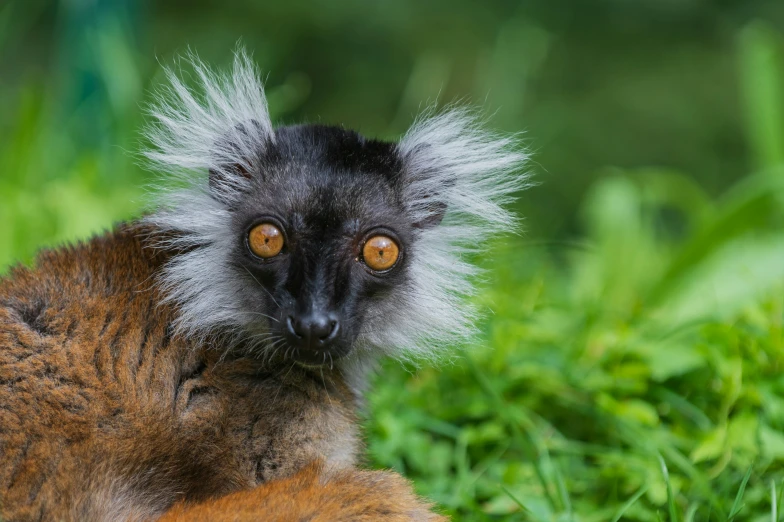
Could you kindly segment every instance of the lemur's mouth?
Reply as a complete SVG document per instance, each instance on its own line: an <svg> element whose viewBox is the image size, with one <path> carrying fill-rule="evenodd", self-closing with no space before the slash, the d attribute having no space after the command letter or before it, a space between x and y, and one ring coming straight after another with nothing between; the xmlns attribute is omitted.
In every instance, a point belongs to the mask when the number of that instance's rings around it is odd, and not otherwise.
<svg viewBox="0 0 784 522"><path fill-rule="evenodd" d="M299 347L290 347L284 355L288 359L302 366L310 368L317 367L333 367L335 363L346 356L351 351L347 349L341 349L334 345L324 350L314 349L312 350Z"/></svg>

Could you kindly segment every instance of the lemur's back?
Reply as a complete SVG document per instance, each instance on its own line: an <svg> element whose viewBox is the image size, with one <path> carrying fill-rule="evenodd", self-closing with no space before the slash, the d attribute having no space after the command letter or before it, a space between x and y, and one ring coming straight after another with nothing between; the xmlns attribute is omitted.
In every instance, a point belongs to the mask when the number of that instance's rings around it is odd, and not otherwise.
<svg viewBox="0 0 784 522"><path fill-rule="evenodd" d="M162 303L153 276L165 259L152 248L145 248L139 236L126 227L78 246L41 254L34 269L16 268L0 284L0 516L5 520L145 519L160 513L178 500L196 500L250 487L294 472L315 458L327 456L337 468L353 464L357 444L352 410L354 398L344 384L327 370L314 374L293 365L262 364L258 360L190 346L171 332L172 308Z"/></svg>

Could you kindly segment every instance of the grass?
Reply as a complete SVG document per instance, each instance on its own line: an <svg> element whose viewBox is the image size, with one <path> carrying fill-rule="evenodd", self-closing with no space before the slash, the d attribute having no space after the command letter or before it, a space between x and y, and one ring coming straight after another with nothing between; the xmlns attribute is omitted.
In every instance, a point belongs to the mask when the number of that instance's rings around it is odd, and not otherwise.
<svg viewBox="0 0 784 522"><path fill-rule="evenodd" d="M542 248L509 239L498 245L487 264L493 279L479 298L480 305L493 311L484 322L482 340L445 368L409 372L389 364L378 378L368 421L371 454L378 465L394 467L416 480L421 492L438 500L461 520L775 520L784 470L784 400L782 314L784 310L781 265L781 206L774 210L758 203L766 197L781 197L782 171L751 177L717 202L679 207L691 234L670 238L661 227L661 209L672 209L682 190L663 198L654 189L674 180L669 173L623 176L605 181L587 200L585 213L591 233L580 246ZM758 226L731 237L715 237L714 228L751 210L765 212L770 231Z"/></svg>
<svg viewBox="0 0 784 522"><path fill-rule="evenodd" d="M380 464L395 467L420 480L424 491L460 513L513 513L523 505L535 520L608 520L618 511L633 520L686 520L693 509L700 519L731 520L736 514L746 520L770 511L770 486L781 481L782 442L782 309L781 274L766 269L763 250L775 247L773 238L759 239L762 249L752 251L746 239L734 239L691 267L682 267L684 285L672 285L665 277L690 249L654 242L655 231L643 229L623 239L619 229L559 259L530 247L501 246L491 264L497 278L480 299L495 311L484 324L486 345L464 353L461 360L444 370L421 370L413 378L391 366L383 373L373 403L371 451ZM635 254L648 263L632 274L628 264ZM634 217L612 220L618 228L627 227ZM631 188L624 177L607 183ZM607 188L595 197L610 198L615 189ZM611 200L594 207L611 213ZM771 259L781 261L781 252L771 252ZM641 204L634 214L645 214Z"/></svg>
<svg viewBox="0 0 784 522"><path fill-rule="evenodd" d="M377 376L366 418L370 465L399 469L457 520L609 521L778 521L784 487L784 201L784 119L779 83L782 72L774 36L762 26L750 25L739 37L739 67L746 132L758 168L718 197L711 197L687 174L652 168L609 169L584 197L580 212L583 234L570 241L533 242L517 236L501 239L479 260L488 271L476 302L484 312L480 335L473 346L457 347L452 363L440 368L414 368L388 363ZM69 133L60 131L52 94L45 85L30 85L21 93L0 152L0 271L16 260L28 262L37 248L85 236L139 211L142 195L138 187L147 180L120 147L75 149ZM112 135L104 140L132 149L138 118L118 109ZM102 123L88 98L77 110L79 120Z"/></svg>

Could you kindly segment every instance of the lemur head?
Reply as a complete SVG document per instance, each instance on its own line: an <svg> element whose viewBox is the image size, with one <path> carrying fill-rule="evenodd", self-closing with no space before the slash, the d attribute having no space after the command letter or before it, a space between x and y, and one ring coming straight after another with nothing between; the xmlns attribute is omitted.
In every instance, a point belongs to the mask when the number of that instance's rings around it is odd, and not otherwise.
<svg viewBox="0 0 784 522"><path fill-rule="evenodd" d="M192 59L202 90L198 96L185 87L175 74L168 72L169 85L158 97L150 112L155 122L146 133L155 147L144 154L157 166L186 180L179 187L163 190L162 206L145 220L168 233L163 247L176 251L158 279L168 299L179 306L178 331L207 340L214 333L230 333L238 346L249 347L265 357L282 357L308 365L332 364L382 353L400 357L430 356L472 334L474 311L467 299L477 270L466 258L490 237L513 227L515 219L503 206L526 183L520 169L525 158L513 140L483 132L470 111L458 109L422 116L398 142L377 141L339 127L306 125L272 128L257 71L243 52L239 52L230 74L218 74Z"/></svg>

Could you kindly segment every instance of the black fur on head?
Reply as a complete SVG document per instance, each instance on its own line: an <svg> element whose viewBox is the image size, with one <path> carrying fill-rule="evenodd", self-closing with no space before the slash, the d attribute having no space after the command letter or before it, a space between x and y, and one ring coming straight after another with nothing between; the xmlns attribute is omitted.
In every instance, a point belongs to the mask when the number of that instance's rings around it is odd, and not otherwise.
<svg viewBox="0 0 784 522"><path fill-rule="evenodd" d="M229 234L236 239L231 258L234 266L249 273L255 282L238 293L242 308L262 314L270 320L268 331L271 339L280 340L276 346L282 354L307 363L328 363L348 355L361 332L366 313L375 309L374 301L385 299L393 288L405 286L408 275L408 250L413 249L416 229L405 212L401 162L392 143L365 139L353 131L321 125L303 125L276 129L274 142L264 151L253 171L245 176L250 180L243 189L244 196L235 200ZM381 273L373 270L362 261L362 248L366 239L381 233L397 240L400 251L398 262L390 269ZM248 246L249 231L256 225L267 222L275 224L284 234L284 246L280 254L268 259L256 256ZM329 322L328 343L309 337L307 329L320 321Z"/></svg>
<svg viewBox="0 0 784 522"><path fill-rule="evenodd" d="M471 334L474 311L465 298L472 290L471 278L478 270L464 259L497 232L511 229L515 219L502 207L525 182L519 168L525 158L513 140L484 132L470 111L457 109L420 118L396 144L364 138L354 131L319 124L272 128L258 75L245 54L239 53L231 75L219 75L192 59L205 96L196 98L170 71L170 85L150 111L156 122L147 132L155 147L144 154L156 165L185 178L187 187L163 191L162 206L145 221L168 233L162 247L177 250L158 279L168 298L179 305L178 331L205 339L214 334L227 333L241 346L269 357L282 357L310 364L363 360L377 353L429 356ZM390 238L399 251L396 264L384 270L373 270L363 257L363 244L376 235ZM270 224L283 235L283 246L275 256L261 256L252 248L251 231L261 224Z"/></svg>

